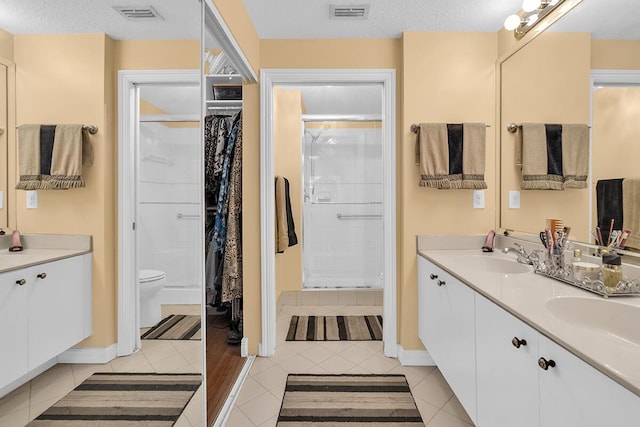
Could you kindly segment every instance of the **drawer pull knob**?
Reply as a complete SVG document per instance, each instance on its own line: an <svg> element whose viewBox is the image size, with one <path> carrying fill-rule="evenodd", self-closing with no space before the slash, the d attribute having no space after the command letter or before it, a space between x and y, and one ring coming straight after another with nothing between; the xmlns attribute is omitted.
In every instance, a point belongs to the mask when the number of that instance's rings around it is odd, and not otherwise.
<svg viewBox="0 0 640 427"><path fill-rule="evenodd" d="M524 339L519 339L516 337L514 337L511 341L514 347L519 348L522 346L526 346L527 345L527 341Z"/></svg>
<svg viewBox="0 0 640 427"><path fill-rule="evenodd" d="M41 279L45 279L47 276L47 274L43 272L43 273L38 274L37 277Z"/></svg>
<svg viewBox="0 0 640 427"><path fill-rule="evenodd" d="M438 275L437 275L433 273L431 273L429 277L430 277L431 280L434 280L438 278Z"/></svg>
<svg viewBox="0 0 640 427"><path fill-rule="evenodd" d="M15 282L17 285L24 286L26 284L26 280L24 279L20 279Z"/></svg>
<svg viewBox="0 0 640 427"><path fill-rule="evenodd" d="M438 286L442 286L446 284L446 282L442 280L438 280L437 283Z"/></svg>
<svg viewBox="0 0 640 427"><path fill-rule="evenodd" d="M538 359L538 366L544 370L548 370L550 366L551 367L555 367L556 365L555 361L551 359L547 360L544 358L542 357Z"/></svg>

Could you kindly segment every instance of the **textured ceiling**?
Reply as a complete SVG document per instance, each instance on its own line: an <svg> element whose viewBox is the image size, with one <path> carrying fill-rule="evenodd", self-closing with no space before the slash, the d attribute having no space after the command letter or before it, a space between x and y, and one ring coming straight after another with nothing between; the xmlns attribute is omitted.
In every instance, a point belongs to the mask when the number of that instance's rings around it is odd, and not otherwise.
<svg viewBox="0 0 640 427"><path fill-rule="evenodd" d="M397 38L404 31L483 31L494 32L500 29L506 16L519 10L522 0L260 0L242 0L261 38ZM82 33L104 32L115 39L194 39L200 37L200 18L201 0L0 0L0 28L15 34ZM566 31L580 31L593 32L596 38L640 38L640 0L584 0L552 29ZM331 4L371 4L369 20L333 20L329 18L329 6ZM125 20L111 6L154 6L165 20L139 23Z"/></svg>
<svg viewBox="0 0 640 427"><path fill-rule="evenodd" d="M14 34L23 34L94 33L98 32L105 33L115 39L200 39L201 5L200 0L0 0L0 28ZM128 21L111 8L114 6L153 6L164 19L145 22Z"/></svg>

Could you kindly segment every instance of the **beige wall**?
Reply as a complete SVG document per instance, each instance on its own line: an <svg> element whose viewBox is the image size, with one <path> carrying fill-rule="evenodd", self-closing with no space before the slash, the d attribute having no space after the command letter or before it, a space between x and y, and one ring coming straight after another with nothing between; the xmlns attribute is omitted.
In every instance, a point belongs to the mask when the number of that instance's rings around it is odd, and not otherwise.
<svg viewBox="0 0 640 427"><path fill-rule="evenodd" d="M301 198L302 180L301 158L302 154L301 139L301 124L302 104L301 93L297 90L288 90L276 87L274 91L274 173L288 179L290 186L290 198L294 222L298 239L298 244L287 249L282 253L276 253L275 258L276 286L276 300L282 291L299 291L302 287L302 206Z"/></svg>
<svg viewBox="0 0 640 427"><path fill-rule="evenodd" d="M0 29L0 57L13 62L14 56L14 35L4 30Z"/></svg>
<svg viewBox="0 0 640 427"><path fill-rule="evenodd" d="M582 240L588 239L588 189L570 189L562 191L538 190L521 191L521 209L508 209L508 190L519 190L522 179L520 167L515 166L515 135L506 132L507 123L589 123L590 97L590 37L588 33L544 33L502 64L502 126L500 130L502 139L501 159L502 163L501 224L503 228L536 234L545 228L545 218L558 218L563 220L564 225L572 227L572 237Z"/></svg>
<svg viewBox="0 0 640 427"><path fill-rule="evenodd" d="M637 142L640 131L640 87L605 87L595 91L593 98L593 119L592 123L594 203L593 218L594 224L597 224L597 216L595 200L595 183L601 179L624 178L640 178L640 173L637 162L640 157L640 147ZM622 224L616 224L615 229L619 229Z"/></svg>
<svg viewBox="0 0 640 427"><path fill-rule="evenodd" d="M115 42L114 51L114 64L115 70L151 70L174 69L199 69L201 56L200 51L200 40L120 40Z"/></svg>
<svg viewBox="0 0 640 427"><path fill-rule="evenodd" d="M592 40L591 45L591 69L617 69L636 70L640 69L640 40Z"/></svg>
<svg viewBox="0 0 640 427"><path fill-rule="evenodd" d="M416 236L427 234L484 234L494 227L496 190L495 165L495 66L497 37L495 33L419 33L409 32L403 34L403 118L398 125L402 136L399 140L400 152L398 161L400 202L400 232L398 244L400 280L398 284L399 294L399 340L404 349L421 349L422 345L417 334L417 281ZM419 186L419 169L415 162L414 153L415 135L410 132L410 124L423 122L483 122L491 125L486 134L486 162L485 177L489 187L485 192L485 209L472 209L472 190L438 190Z"/></svg>
<svg viewBox="0 0 640 427"><path fill-rule="evenodd" d="M25 209L25 191L17 191L17 227L21 232L36 233L83 234L93 235L93 335L83 342L82 346L105 347L116 342L116 289L114 281L115 271L113 174L114 170L114 148L117 144L109 125L111 121L107 104L113 99L109 92L112 87L108 82L106 59L110 49L110 40L103 34L85 35L16 35L14 51L17 68L16 93L16 118L18 124L35 123L77 123L98 125L99 132L91 137L95 158L93 165L83 168L86 188L63 191L39 191L39 209ZM15 188L16 175L11 177L10 188Z"/></svg>

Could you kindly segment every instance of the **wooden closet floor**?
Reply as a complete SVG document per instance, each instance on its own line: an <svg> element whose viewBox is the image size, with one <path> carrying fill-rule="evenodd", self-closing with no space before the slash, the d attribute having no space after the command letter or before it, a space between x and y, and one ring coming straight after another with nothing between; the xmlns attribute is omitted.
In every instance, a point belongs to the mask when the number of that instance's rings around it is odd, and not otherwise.
<svg viewBox="0 0 640 427"><path fill-rule="evenodd" d="M220 326L226 324L220 316L207 316L206 347L207 395L207 425L212 426L215 421L244 365L246 359L241 357L240 352L240 345L232 345L225 343L229 332L229 327L220 328Z"/></svg>

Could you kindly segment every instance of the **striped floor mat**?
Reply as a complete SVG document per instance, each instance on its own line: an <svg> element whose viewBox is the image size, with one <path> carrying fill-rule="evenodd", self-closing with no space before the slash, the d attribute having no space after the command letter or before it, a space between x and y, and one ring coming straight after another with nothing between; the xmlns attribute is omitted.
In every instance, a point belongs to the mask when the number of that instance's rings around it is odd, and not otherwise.
<svg viewBox="0 0 640 427"><path fill-rule="evenodd" d="M409 386L404 375L335 375L289 374L276 427L299 426L369 426L380 425L425 426L411 393Z"/></svg>
<svg viewBox="0 0 640 427"><path fill-rule="evenodd" d="M168 427L173 426L200 385L202 380L201 374L111 373L94 374L30 423L26 427L101 427L105 426L132 427L141 426Z"/></svg>
<svg viewBox="0 0 640 427"><path fill-rule="evenodd" d="M181 340L201 340L201 316L197 315L170 315L162 320L156 325L141 335L141 339Z"/></svg>
<svg viewBox="0 0 640 427"><path fill-rule="evenodd" d="M362 316L292 316L286 340L289 341L338 341L342 340L353 341L358 341L381 340L383 323L382 316L368 315Z"/></svg>

